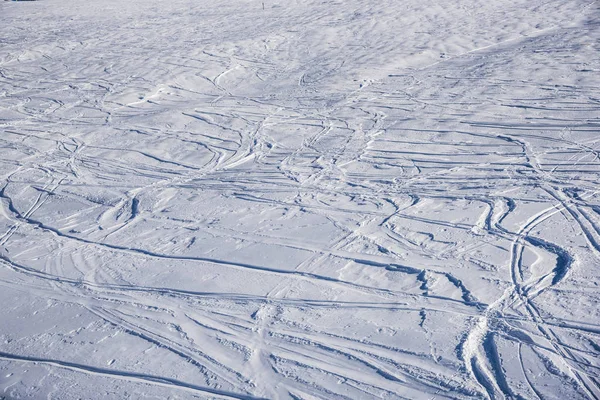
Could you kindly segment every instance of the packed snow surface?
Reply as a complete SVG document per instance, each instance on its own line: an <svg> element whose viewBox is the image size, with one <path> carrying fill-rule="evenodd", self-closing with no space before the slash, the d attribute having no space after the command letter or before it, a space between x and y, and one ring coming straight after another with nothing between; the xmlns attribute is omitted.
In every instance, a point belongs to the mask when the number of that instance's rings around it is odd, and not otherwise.
<svg viewBox="0 0 600 400"><path fill-rule="evenodd" d="M573 0L264 0L42 0L0 3L0 398L65 399L147 398L392 399L579 399L600 398L600 14L596 2Z"/></svg>

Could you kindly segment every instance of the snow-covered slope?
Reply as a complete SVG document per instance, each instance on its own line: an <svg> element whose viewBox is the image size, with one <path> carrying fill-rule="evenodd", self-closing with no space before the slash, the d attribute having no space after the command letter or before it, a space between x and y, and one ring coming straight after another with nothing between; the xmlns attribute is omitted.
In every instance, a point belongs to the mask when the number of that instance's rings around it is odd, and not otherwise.
<svg viewBox="0 0 600 400"><path fill-rule="evenodd" d="M355 0L339 1L171 0L42 0L34 2L0 2L0 398L67 399L146 398L415 399L470 398L579 399L600 397L600 52L600 16L596 2L553 0Z"/></svg>

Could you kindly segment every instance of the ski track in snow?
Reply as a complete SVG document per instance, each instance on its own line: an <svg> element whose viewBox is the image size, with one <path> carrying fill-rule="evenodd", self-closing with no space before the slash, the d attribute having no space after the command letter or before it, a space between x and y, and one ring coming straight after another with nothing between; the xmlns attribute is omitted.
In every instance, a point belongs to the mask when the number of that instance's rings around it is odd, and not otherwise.
<svg viewBox="0 0 600 400"><path fill-rule="evenodd" d="M93 1L0 2L0 304L0 398L28 398L441 399L474 398L507 399L600 398L600 54L599 5L588 1L385 1L381 2L129 1Z"/></svg>

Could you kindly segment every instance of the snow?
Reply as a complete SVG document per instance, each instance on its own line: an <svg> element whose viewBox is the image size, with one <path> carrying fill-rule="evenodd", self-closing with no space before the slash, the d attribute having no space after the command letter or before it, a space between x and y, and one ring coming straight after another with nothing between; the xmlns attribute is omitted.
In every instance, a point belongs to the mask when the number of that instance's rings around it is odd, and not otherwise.
<svg viewBox="0 0 600 400"><path fill-rule="evenodd" d="M260 1L48 0L0 4L0 398L104 399L109 398L449 399L466 398L582 399L600 397L600 72L600 16L597 2L545 0Z"/></svg>

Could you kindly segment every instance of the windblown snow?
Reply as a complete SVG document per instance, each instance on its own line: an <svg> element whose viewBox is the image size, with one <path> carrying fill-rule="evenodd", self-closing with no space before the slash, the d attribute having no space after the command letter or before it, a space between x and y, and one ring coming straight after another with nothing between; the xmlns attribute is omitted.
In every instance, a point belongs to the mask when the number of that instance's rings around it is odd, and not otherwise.
<svg viewBox="0 0 600 400"><path fill-rule="evenodd" d="M0 2L0 399L222 399L580 399L600 397L600 7L587 0L288 0L94 0Z"/></svg>

